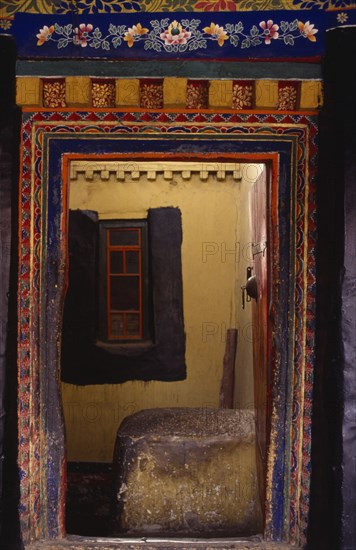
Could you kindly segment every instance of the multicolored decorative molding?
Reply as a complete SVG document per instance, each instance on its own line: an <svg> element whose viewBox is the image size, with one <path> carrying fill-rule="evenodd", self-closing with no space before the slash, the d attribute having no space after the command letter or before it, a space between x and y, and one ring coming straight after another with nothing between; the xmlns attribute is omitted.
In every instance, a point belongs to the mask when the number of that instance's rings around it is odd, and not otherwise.
<svg viewBox="0 0 356 550"><path fill-rule="evenodd" d="M322 55L324 48L325 30L345 24L356 24L356 9L338 12L314 10L259 12L226 12L179 14L169 17L162 13L120 13L114 16L103 13L95 16L90 13L68 15L17 13L14 19L0 19L0 26L4 32L11 32L16 36L19 57L24 59L49 58L99 58L116 59L123 56L127 59L232 59L261 58L268 59L295 58L299 59L314 58Z"/></svg>
<svg viewBox="0 0 356 550"><path fill-rule="evenodd" d="M66 190L59 169L65 155L98 155L98 142L107 155L141 155L144 159L152 150L152 130L155 135L155 150L174 155L179 147L180 153L222 156L232 155L235 159L247 154L277 156L272 205L284 209L278 223L274 224L272 238L274 254L274 292L278 294L273 315L279 328L276 344L274 402L269 464L266 533L269 540L289 540L291 545L304 546L308 519L310 468L312 387L314 358L315 286L315 188L317 117L302 114L264 113L180 112L86 111L68 109L51 111L23 112L21 152L19 259L19 337L18 341L19 387L19 470L21 479L20 518L24 541L63 536L64 463L57 451L65 433L60 428L53 438L53 416L59 409L59 403L53 403L50 410L43 404L48 386L56 388L58 363L58 332L50 329L50 323L60 322L59 305L64 283L65 216ZM288 407L285 400L286 376L293 381ZM294 332L287 345L283 336L287 325L294 327ZM290 273L290 288L285 287L279 273ZM57 268L62 278L53 275ZM290 289L295 289L292 301Z"/></svg>

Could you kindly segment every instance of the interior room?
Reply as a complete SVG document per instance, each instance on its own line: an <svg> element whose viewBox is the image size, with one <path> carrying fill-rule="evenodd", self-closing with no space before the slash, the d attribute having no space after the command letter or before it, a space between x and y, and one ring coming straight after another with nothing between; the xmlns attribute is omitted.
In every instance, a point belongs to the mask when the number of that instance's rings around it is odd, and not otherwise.
<svg viewBox="0 0 356 550"><path fill-rule="evenodd" d="M110 479L116 433L124 418L143 409L175 407L197 408L202 411L219 408L224 356L228 329L237 329L237 344L233 376L234 388L231 408L254 411L252 298L246 293L247 269L254 267L251 212L251 197L253 186L264 170L264 165L244 162L132 161L117 162L73 161L70 167L69 211L97 212L99 222L107 220L146 220L150 209L173 207L180 210L182 224L181 263L183 286L183 300L186 370L183 380L172 381L147 380L130 380L120 383L107 383L104 373L99 383L95 384L82 377L77 384L62 381L62 394L65 422L68 468L68 494L67 515L68 531L84 535L106 534L111 494L106 494ZM244 460L256 485L257 479L254 451ZM104 532L95 532L95 521L101 521ZM129 349L135 347L135 340L121 343ZM69 249L69 286L71 279L71 253ZM124 368L117 357L114 369ZM70 241L71 225L70 216L68 229ZM102 497L102 509L97 503ZM112 344L120 345L114 337Z"/></svg>

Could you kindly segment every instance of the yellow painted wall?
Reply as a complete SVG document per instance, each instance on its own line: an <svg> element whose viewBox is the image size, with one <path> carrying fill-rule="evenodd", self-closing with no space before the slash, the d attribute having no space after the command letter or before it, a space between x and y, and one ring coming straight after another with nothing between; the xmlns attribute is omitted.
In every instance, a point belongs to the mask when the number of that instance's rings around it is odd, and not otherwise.
<svg viewBox="0 0 356 550"><path fill-rule="evenodd" d="M135 381L114 385L107 384L81 387L63 383L62 389L67 439L68 461L111 461L115 436L119 423L127 415L144 408L176 406L199 407L217 407L225 346L225 330L247 323L247 310L241 322L240 292L242 267L241 254L238 244L243 240L249 241L248 236L239 236L239 231L245 231L248 208L241 203L241 196L245 196L249 181L236 182L229 175L225 182L218 182L212 175L205 183L196 175L186 182L178 175L170 182L164 180L162 174L154 181L147 181L144 177L137 181L126 179L125 183L119 182L112 175L108 181L101 181L98 174L93 181L86 181L83 174L70 186L70 208L97 210L101 219L146 217L148 207L175 206L181 209L183 230L182 257L184 314L186 341L187 380L179 382L145 382ZM240 339L237 370L240 381L236 382L237 393L236 402L238 406L252 406L253 395L249 352L242 352L244 345L250 346L248 339ZM243 174L248 174L247 165L243 165ZM241 365L241 357L246 361L246 365Z"/></svg>

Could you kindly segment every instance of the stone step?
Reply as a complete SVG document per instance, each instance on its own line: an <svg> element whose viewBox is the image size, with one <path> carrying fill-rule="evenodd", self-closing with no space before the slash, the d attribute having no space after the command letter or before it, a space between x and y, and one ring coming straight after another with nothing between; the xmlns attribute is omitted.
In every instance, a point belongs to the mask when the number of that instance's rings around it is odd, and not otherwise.
<svg viewBox="0 0 356 550"><path fill-rule="evenodd" d="M247 410L189 408L160 408L141 411L126 418L121 425L117 434L113 466L115 491L114 532L127 535L154 536L198 536L210 537L254 535L262 531L261 507L259 502L255 461L254 412Z"/></svg>

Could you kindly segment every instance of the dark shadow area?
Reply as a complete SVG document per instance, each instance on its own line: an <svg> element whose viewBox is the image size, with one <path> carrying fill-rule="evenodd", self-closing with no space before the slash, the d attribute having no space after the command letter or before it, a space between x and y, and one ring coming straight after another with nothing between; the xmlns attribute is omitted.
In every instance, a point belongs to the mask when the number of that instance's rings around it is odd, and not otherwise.
<svg viewBox="0 0 356 550"><path fill-rule="evenodd" d="M319 173L317 198L318 210L316 361L314 383L311 502L308 548L318 550L356 549L356 528L354 488L356 484L354 463L356 439L354 429L356 410L355 365L349 362L355 351L355 300L354 293L355 271L355 135L355 80L356 72L349 53L356 50L356 29L344 28L327 32L326 56L323 65L325 103L320 116Z"/></svg>
<svg viewBox="0 0 356 550"><path fill-rule="evenodd" d="M0 474L1 500L1 524L0 547L9 550L19 550L23 548L20 533L19 510L20 482L17 464L18 439L17 408L17 278L18 264L17 260L18 192L20 113L15 104L15 74L16 48L14 39L9 36L0 36L0 71L1 75L0 94L1 99L0 124L0 168L1 172L0 183L1 187L0 218L2 234L5 238L1 248L2 278L1 293L7 298L1 301L1 363L0 376L1 398L0 402L1 412L1 458L2 470Z"/></svg>
<svg viewBox="0 0 356 550"><path fill-rule="evenodd" d="M66 529L68 533L85 536L110 536L110 511L112 504L113 487L112 480L112 464L104 463L78 462L69 462L67 465L67 485L66 508Z"/></svg>

